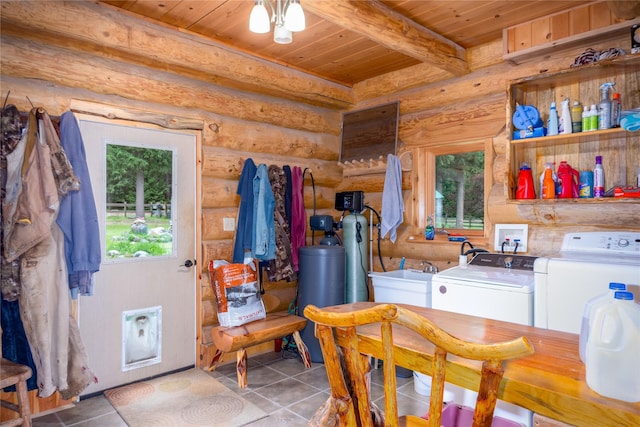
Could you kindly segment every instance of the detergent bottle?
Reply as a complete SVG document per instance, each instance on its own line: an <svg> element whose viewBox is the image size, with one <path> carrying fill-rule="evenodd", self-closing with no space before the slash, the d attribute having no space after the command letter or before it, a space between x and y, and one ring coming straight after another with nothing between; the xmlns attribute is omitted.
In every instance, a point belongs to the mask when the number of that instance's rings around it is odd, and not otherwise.
<svg viewBox="0 0 640 427"><path fill-rule="evenodd" d="M536 199L533 177L531 169L526 162L523 162L519 172L518 179L518 184L516 192L516 199Z"/></svg>
<svg viewBox="0 0 640 427"><path fill-rule="evenodd" d="M571 111L569 103L570 101L568 97L562 101L561 106L561 113L559 121L559 134L568 134L572 133L572 120Z"/></svg>
<svg viewBox="0 0 640 427"><path fill-rule="evenodd" d="M542 178L541 190L540 191L542 199L555 199L556 191L555 185L556 181L554 178L553 163L547 163L544 170Z"/></svg>
<svg viewBox="0 0 640 427"><path fill-rule="evenodd" d="M565 161L561 161L560 166L559 164L557 175L560 182L561 190L558 198L579 198L580 175L578 171L574 169Z"/></svg>
<svg viewBox="0 0 640 427"><path fill-rule="evenodd" d="M556 108L556 103L552 101L550 108L549 116L547 126L547 135L551 136L558 134L558 116Z"/></svg>

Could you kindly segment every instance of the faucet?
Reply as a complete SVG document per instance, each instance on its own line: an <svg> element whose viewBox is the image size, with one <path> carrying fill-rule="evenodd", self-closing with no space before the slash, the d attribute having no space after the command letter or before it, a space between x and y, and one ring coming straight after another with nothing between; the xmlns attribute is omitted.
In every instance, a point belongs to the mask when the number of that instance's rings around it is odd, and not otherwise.
<svg viewBox="0 0 640 427"><path fill-rule="evenodd" d="M420 265L424 266L423 272L434 273L438 273L438 267L431 263L431 262L424 260L422 261L421 261Z"/></svg>

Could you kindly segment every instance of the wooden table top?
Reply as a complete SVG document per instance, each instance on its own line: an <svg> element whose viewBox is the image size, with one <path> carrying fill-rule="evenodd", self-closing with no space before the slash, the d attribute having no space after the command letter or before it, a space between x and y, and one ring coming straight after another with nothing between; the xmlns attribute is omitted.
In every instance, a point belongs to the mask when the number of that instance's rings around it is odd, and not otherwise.
<svg viewBox="0 0 640 427"><path fill-rule="evenodd" d="M483 343L489 343L509 340L525 335L535 348L535 355L505 362L505 371L498 398L520 406L539 414L577 426L640 426L640 403L631 403L601 396L589 388L586 382L586 370L578 355L579 335L426 308L398 304L426 317L452 335L465 340ZM415 332L394 324L394 352L397 364L422 373L431 375L431 356L434 347L423 339L416 339ZM477 391L480 377L480 362L464 360L450 355L448 359L447 381L465 388ZM375 325L368 325L358 328L360 352L382 358L380 336L380 328ZM360 302L324 308L338 312L351 311L368 307L376 303L368 302Z"/></svg>

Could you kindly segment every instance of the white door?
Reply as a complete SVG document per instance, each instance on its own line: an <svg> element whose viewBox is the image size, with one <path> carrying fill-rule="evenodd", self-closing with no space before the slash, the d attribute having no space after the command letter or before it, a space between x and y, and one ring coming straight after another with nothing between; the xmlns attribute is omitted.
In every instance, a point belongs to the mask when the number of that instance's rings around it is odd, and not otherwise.
<svg viewBox="0 0 640 427"><path fill-rule="evenodd" d="M196 267L189 266L195 255L196 181L196 133L137 126L106 121L90 116L80 116L79 123L85 146L100 226L103 259L100 271L95 276L94 295L79 297L79 322L90 365L99 382L90 386L83 394L89 394L195 364L196 345L195 280ZM121 189L135 181L133 192L139 197L164 182L165 188L142 200L138 198L124 205L126 194L131 197L131 189ZM147 205L142 220L135 204L143 202ZM158 172L158 163L168 164L162 172ZM130 157L143 152L144 160Z"/></svg>

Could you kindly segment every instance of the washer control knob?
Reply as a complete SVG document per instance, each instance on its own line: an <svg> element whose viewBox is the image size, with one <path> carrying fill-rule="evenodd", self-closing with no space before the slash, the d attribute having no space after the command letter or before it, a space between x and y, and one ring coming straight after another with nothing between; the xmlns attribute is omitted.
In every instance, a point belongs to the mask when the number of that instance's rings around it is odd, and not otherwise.
<svg viewBox="0 0 640 427"><path fill-rule="evenodd" d="M439 288L439 292L442 294L448 293L447 292L447 287L445 285L441 285Z"/></svg>
<svg viewBox="0 0 640 427"><path fill-rule="evenodd" d="M618 246L621 247L625 247L629 246L630 243L628 239L622 238L618 241Z"/></svg>

